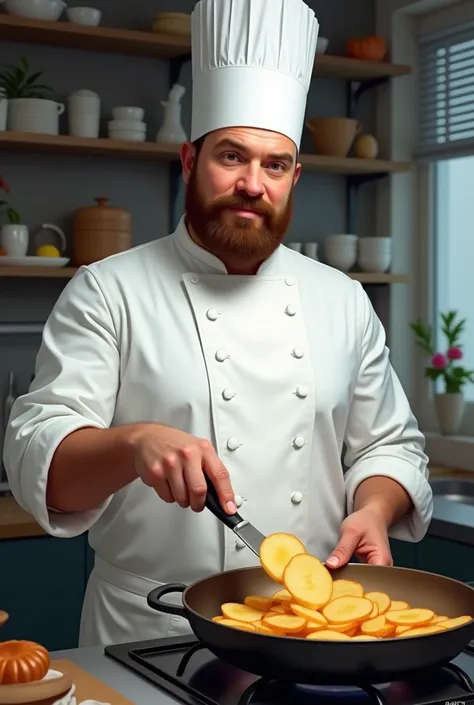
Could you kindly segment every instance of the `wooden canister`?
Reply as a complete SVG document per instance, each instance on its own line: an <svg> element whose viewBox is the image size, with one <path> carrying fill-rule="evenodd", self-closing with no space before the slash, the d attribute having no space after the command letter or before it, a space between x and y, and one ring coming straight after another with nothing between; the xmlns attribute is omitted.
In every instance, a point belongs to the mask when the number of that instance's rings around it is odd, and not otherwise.
<svg viewBox="0 0 474 705"><path fill-rule="evenodd" d="M109 199L102 197L95 198L97 205L78 209L74 212L73 225L72 252L72 261L75 266L86 265L132 248L132 218L129 212L121 208L107 205Z"/></svg>

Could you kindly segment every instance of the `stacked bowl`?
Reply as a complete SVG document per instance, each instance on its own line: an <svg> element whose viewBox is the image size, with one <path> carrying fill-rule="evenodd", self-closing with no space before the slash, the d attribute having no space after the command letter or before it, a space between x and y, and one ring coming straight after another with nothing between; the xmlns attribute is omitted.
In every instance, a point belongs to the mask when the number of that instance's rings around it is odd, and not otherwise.
<svg viewBox="0 0 474 705"><path fill-rule="evenodd" d="M324 245L326 262L330 265L344 272L348 271L353 267L357 260L357 248L358 236L351 234L336 234L326 237Z"/></svg>
<svg viewBox="0 0 474 705"><path fill-rule="evenodd" d="M108 122L109 135L109 139L135 141L145 141L146 137L146 123L143 122L144 112L143 108L130 106L121 106L113 108L112 112L113 120Z"/></svg>

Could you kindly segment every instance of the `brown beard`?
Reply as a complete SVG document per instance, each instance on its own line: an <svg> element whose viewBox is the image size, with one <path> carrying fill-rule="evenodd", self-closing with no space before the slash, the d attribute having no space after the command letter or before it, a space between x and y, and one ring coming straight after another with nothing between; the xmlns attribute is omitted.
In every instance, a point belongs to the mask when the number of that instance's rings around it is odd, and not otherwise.
<svg viewBox="0 0 474 705"><path fill-rule="evenodd" d="M291 221L293 210L293 190L291 190L285 208L281 213L277 213L259 197L253 198L247 195L222 197L210 203L206 202L200 190L197 174L197 164L196 162L188 180L185 202L187 224L193 229L203 247L225 262L237 265L252 265L262 262L274 252L284 239ZM261 214L261 218L257 220L241 217L228 208L248 210Z"/></svg>

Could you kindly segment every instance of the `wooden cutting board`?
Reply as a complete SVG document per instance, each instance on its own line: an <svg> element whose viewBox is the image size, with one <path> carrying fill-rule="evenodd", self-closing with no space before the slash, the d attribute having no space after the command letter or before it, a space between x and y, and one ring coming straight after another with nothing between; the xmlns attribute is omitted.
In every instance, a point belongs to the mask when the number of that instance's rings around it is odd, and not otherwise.
<svg viewBox="0 0 474 705"><path fill-rule="evenodd" d="M70 676L76 687L76 700L78 705L85 700L94 700L112 705L136 705L107 685L71 661L66 659L60 659L51 661L51 669L64 673Z"/></svg>

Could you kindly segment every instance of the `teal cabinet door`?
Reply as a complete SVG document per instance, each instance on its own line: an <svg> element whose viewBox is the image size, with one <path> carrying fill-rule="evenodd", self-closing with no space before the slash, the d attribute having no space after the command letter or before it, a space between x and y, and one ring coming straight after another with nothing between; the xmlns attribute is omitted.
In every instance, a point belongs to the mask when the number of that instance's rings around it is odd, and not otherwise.
<svg viewBox="0 0 474 705"><path fill-rule="evenodd" d="M427 535L417 546L418 568L425 571L440 574L463 582L474 581L474 547L447 539Z"/></svg>
<svg viewBox="0 0 474 705"><path fill-rule="evenodd" d="M80 621L86 578L86 535L70 539L61 539L50 537L41 537L0 540L0 609L6 611L11 617L0 629L0 640L25 639L39 642L51 650L65 649L77 647Z"/></svg>
<svg viewBox="0 0 474 705"><path fill-rule="evenodd" d="M390 546L394 565L400 567L413 568L417 568L417 548L418 544L391 538L390 541Z"/></svg>

